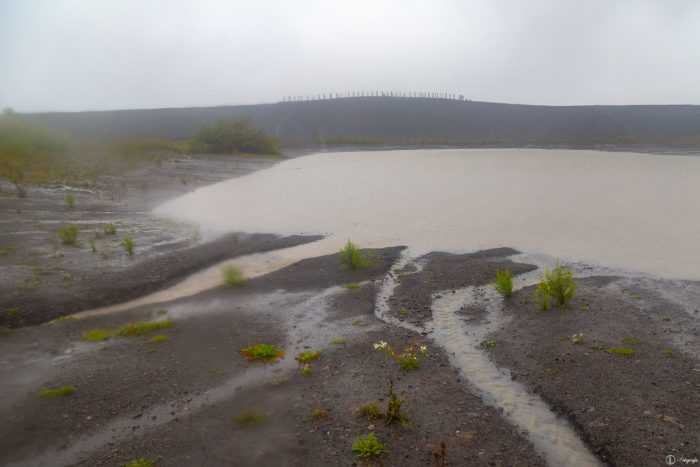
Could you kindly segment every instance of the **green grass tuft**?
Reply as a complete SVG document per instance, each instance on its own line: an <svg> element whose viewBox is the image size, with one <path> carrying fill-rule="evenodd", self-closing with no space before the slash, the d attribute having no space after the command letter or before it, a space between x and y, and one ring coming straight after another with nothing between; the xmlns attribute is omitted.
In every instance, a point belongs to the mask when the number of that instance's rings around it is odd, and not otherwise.
<svg viewBox="0 0 700 467"><path fill-rule="evenodd" d="M93 329L95 330L90 330L83 333L83 339L94 342L102 341L113 336L113 332L111 330L101 329Z"/></svg>
<svg viewBox="0 0 700 467"><path fill-rule="evenodd" d="M588 347L589 349L598 350L603 350L604 348L604 346L599 344L595 344L593 345L589 345Z"/></svg>
<svg viewBox="0 0 700 467"><path fill-rule="evenodd" d="M65 226L58 229L58 234L60 239L63 244L70 245L74 245L79 231L78 227L74 224L69 224Z"/></svg>
<svg viewBox="0 0 700 467"><path fill-rule="evenodd" d="M675 352L671 350L665 349L666 350L662 350L659 352L663 355L671 356L675 355Z"/></svg>
<svg viewBox="0 0 700 467"><path fill-rule="evenodd" d="M313 352L309 351L305 351L300 354L298 358L299 361L304 363L308 363L321 358L321 351Z"/></svg>
<svg viewBox="0 0 700 467"><path fill-rule="evenodd" d="M340 338L334 338L331 342L335 344L341 344L345 343L344 339Z"/></svg>
<svg viewBox="0 0 700 467"><path fill-rule="evenodd" d="M75 198L72 194L68 193L64 195L64 201L66 204L67 210L72 210L76 199Z"/></svg>
<svg viewBox="0 0 700 467"><path fill-rule="evenodd" d="M120 244L129 255L133 254L135 244L134 243L133 239L129 236L125 236L123 240Z"/></svg>
<svg viewBox="0 0 700 467"><path fill-rule="evenodd" d="M229 287L243 286L246 282L242 269L234 265L230 265L222 269L223 280L225 285Z"/></svg>
<svg viewBox="0 0 700 467"><path fill-rule="evenodd" d="M111 235L116 234L117 229L115 225L111 222L106 226L104 228L104 233L107 235Z"/></svg>
<svg viewBox="0 0 700 467"><path fill-rule="evenodd" d="M632 337L623 337L621 340L622 343L629 345L635 345L639 343L640 342L636 339Z"/></svg>
<svg viewBox="0 0 700 467"><path fill-rule="evenodd" d="M137 323L124 326L116 331L115 334L120 337L131 337L144 335L158 329L169 328L173 327L176 323L170 318L162 321L144 322L137 322Z"/></svg>
<svg viewBox="0 0 700 467"><path fill-rule="evenodd" d="M358 451L358 457L367 458L377 456L387 452L386 445L379 442L371 431L366 438L357 438L352 447L352 451Z"/></svg>
<svg viewBox="0 0 700 467"><path fill-rule="evenodd" d="M351 283L343 285L343 287L350 289L359 289L359 286L357 284L353 283Z"/></svg>
<svg viewBox="0 0 700 467"><path fill-rule="evenodd" d="M504 272L500 272L498 268L496 270L496 279L492 283L492 285L496 291L500 293L503 297L507 298L512 295L513 283L511 274L508 268Z"/></svg>
<svg viewBox="0 0 700 467"><path fill-rule="evenodd" d="M171 339L170 337L162 335L157 335L155 336L154 336L147 341L149 343L157 343L167 341Z"/></svg>
<svg viewBox="0 0 700 467"><path fill-rule="evenodd" d="M278 349L276 349L274 345L262 344L256 345L247 347L249 348L239 350L239 353L245 356L249 361L256 360L262 360L264 363L268 360L275 362L277 358L284 358L285 351Z"/></svg>
<svg viewBox="0 0 700 467"><path fill-rule="evenodd" d="M134 460L124 463L120 464L120 467L157 467L156 461L144 458L139 458L141 459Z"/></svg>
<svg viewBox="0 0 700 467"><path fill-rule="evenodd" d="M234 418L234 423L237 427L244 428L250 428L261 425L267 422L268 418L265 414L255 410L249 410L237 414Z"/></svg>
<svg viewBox="0 0 700 467"><path fill-rule="evenodd" d="M489 340L481 343L481 345L483 348L487 348L496 346L499 344L495 341L493 340Z"/></svg>
<svg viewBox="0 0 700 467"><path fill-rule="evenodd" d="M357 416L371 420L383 417L382 409L378 401L375 401L360 405L357 409Z"/></svg>
<svg viewBox="0 0 700 467"><path fill-rule="evenodd" d="M366 268L370 264L365 255L360 252L358 245L354 244L349 239L339 254L341 263L352 269L361 269Z"/></svg>
<svg viewBox="0 0 700 467"><path fill-rule="evenodd" d="M74 318L70 315L66 315L57 318L53 320L54 323L58 323L66 321L73 320Z"/></svg>
<svg viewBox="0 0 700 467"><path fill-rule="evenodd" d="M58 388L53 389L49 389L39 392L38 396L42 398L52 398L63 397L74 393L76 389L72 386L63 386Z"/></svg>
<svg viewBox="0 0 700 467"><path fill-rule="evenodd" d="M317 408L312 411L307 417L311 420L315 420L325 418L328 416L328 412L325 410L319 409Z"/></svg>

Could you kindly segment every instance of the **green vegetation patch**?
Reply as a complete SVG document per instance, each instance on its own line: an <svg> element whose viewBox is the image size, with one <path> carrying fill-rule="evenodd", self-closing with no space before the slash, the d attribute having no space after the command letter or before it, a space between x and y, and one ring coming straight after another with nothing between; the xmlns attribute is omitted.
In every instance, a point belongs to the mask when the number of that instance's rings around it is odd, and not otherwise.
<svg viewBox="0 0 700 467"><path fill-rule="evenodd" d="M545 269L545 275L537 285L537 289L532 293L535 299L542 310L547 310L550 305L550 301L553 301L555 306L560 307L565 306L568 301L574 297L578 285L577 281L573 279L573 270L563 267L561 263L558 259L555 267L551 272L547 266Z"/></svg>
<svg viewBox="0 0 700 467"><path fill-rule="evenodd" d="M58 234L60 239L63 244L70 245L74 245L79 231L78 227L74 224L69 224L65 226L58 229Z"/></svg>
<svg viewBox="0 0 700 467"><path fill-rule="evenodd" d="M54 323L58 323L71 320L75 320L74 319L71 315L66 315L57 318L53 320Z"/></svg>
<svg viewBox="0 0 700 467"><path fill-rule="evenodd" d="M133 254L135 244L131 236L125 236L123 240L120 244L129 255Z"/></svg>
<svg viewBox="0 0 700 467"><path fill-rule="evenodd" d="M507 298L512 295L513 283L511 274L508 268L504 272L500 272L498 268L496 270L496 279L492 283L492 285L496 291L500 293L503 297Z"/></svg>
<svg viewBox="0 0 700 467"><path fill-rule="evenodd" d="M344 339L340 338L334 338L331 342L335 344L341 344L345 343Z"/></svg>
<svg viewBox="0 0 700 467"><path fill-rule="evenodd" d="M52 398L63 397L72 394L77 390L72 386L63 386L58 388L53 389L49 389L39 392L38 396L42 398Z"/></svg>
<svg viewBox="0 0 700 467"><path fill-rule="evenodd" d="M357 407L357 416L371 420L383 417L382 409L378 401L368 402Z"/></svg>
<svg viewBox="0 0 700 467"><path fill-rule="evenodd" d="M157 467L157 461L144 458L139 458L141 459L134 460L124 463L120 464L120 467Z"/></svg>
<svg viewBox="0 0 700 467"><path fill-rule="evenodd" d="M115 225L111 222L106 226L105 226L103 230L106 235L111 235L116 234L117 229Z"/></svg>
<svg viewBox="0 0 700 467"><path fill-rule="evenodd" d="M594 345L589 345L588 348L594 350L603 350L604 348L604 346L599 344L592 344Z"/></svg>
<svg viewBox="0 0 700 467"><path fill-rule="evenodd" d="M341 263L352 269L362 269L367 267L370 263L366 256L360 252L358 245L354 244L349 239L342 250L340 251L339 255Z"/></svg>
<svg viewBox="0 0 700 467"><path fill-rule="evenodd" d="M385 444L380 443L376 438L373 432L370 432L366 438L357 438L352 447L352 451L358 452L357 456L363 458L368 458L378 456L389 451L388 450Z"/></svg>
<svg viewBox="0 0 700 467"><path fill-rule="evenodd" d="M222 269L222 273L224 284L230 287L235 287L244 285L246 281L244 274L241 268L234 265L230 265Z"/></svg>
<svg viewBox="0 0 700 467"><path fill-rule="evenodd" d="M357 284L353 283L351 283L343 285L343 287L350 289L359 289L359 286Z"/></svg>
<svg viewBox="0 0 700 467"><path fill-rule="evenodd" d="M312 411L308 416L309 419L312 420L322 419L328 417L328 412L325 410L319 409L317 408Z"/></svg>
<svg viewBox="0 0 700 467"><path fill-rule="evenodd" d="M149 343L157 343L167 341L171 339L170 337L162 335L157 335L155 336L154 336L147 341Z"/></svg>
<svg viewBox="0 0 700 467"><path fill-rule="evenodd" d="M161 321L144 322L142 321L124 326L116 331L115 334L120 337L132 337L144 335L158 329L170 328L174 326L175 322L171 318Z"/></svg>
<svg viewBox="0 0 700 467"><path fill-rule="evenodd" d="M635 353L635 350L627 348L609 348L607 352L612 353L620 355L627 356L631 355Z"/></svg>
<svg viewBox="0 0 700 467"><path fill-rule="evenodd" d="M249 410L237 414L234 418L234 423L236 427L243 428L250 428L261 425L267 422L268 418L265 414L256 410Z"/></svg>
<svg viewBox="0 0 700 467"><path fill-rule="evenodd" d="M483 342L482 341L481 346L484 348L494 347L498 345L498 344L496 341L492 340L488 340Z"/></svg>
<svg viewBox="0 0 700 467"><path fill-rule="evenodd" d="M671 350L665 349L666 350L661 350L660 352L662 355L671 356L675 355L675 352Z"/></svg>
<svg viewBox="0 0 700 467"><path fill-rule="evenodd" d="M635 345L639 343L640 342L636 339L632 337L623 337L621 340L622 343L629 345Z"/></svg>
<svg viewBox="0 0 700 467"><path fill-rule="evenodd" d="M273 362L278 358L284 358L285 350L276 349L274 345L262 344L257 345L247 347L249 348L239 350L239 353L245 356L249 361L256 360L261 360L265 363L268 359Z"/></svg>
<svg viewBox="0 0 700 467"><path fill-rule="evenodd" d="M308 363L321 358L321 351L313 352L309 351L305 351L300 354L298 358L299 361L304 363Z"/></svg>
<svg viewBox="0 0 700 467"><path fill-rule="evenodd" d="M93 329L83 333L83 339L94 342L102 341L113 336L113 331L105 329Z"/></svg>
<svg viewBox="0 0 700 467"><path fill-rule="evenodd" d="M249 127L249 118L239 118L231 120L219 120L215 126L206 125L192 138L185 144L181 151L187 153L196 153L205 154L209 153L226 154L250 154L277 155L281 153L280 144L278 140L269 136L265 132Z"/></svg>

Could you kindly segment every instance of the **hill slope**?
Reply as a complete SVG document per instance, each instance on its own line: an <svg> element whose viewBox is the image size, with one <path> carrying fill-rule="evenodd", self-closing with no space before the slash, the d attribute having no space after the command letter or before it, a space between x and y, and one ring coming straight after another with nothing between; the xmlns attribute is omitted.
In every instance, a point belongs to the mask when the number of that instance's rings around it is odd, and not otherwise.
<svg viewBox="0 0 700 467"><path fill-rule="evenodd" d="M421 98L359 97L354 98L241 106L64 113L31 114L27 117L57 131L95 136L122 137L162 137L170 139L184 139L196 134L203 125L222 119L249 117L253 126L279 138L286 144L307 143L326 137L359 138L378 138L386 142L417 142L424 139L474 142L493 141L510 144L553 143L578 144L624 141L639 141L661 143L679 143L700 139L700 106L581 106L559 107L522 105Z"/></svg>

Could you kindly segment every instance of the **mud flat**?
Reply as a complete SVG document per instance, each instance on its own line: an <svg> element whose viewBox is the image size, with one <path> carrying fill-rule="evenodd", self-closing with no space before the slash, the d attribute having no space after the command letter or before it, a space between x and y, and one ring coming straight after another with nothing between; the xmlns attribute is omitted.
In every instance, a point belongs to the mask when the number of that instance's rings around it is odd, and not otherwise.
<svg viewBox="0 0 700 467"><path fill-rule="evenodd" d="M434 465L433 453L445 442L447 465L662 465L670 454L677 460L698 458L700 382L698 336L700 285L697 281L659 278L572 260L566 262L580 280L577 296L565 307L540 312L530 293L547 263L551 266L555 258L503 248L450 253L387 245L364 250L371 263L366 269L352 270L341 264L337 252L322 253L347 239L239 234L235 243L228 233L201 228L196 240L192 224L158 231L159 241L133 235L144 257L118 257L124 262L105 267L89 247L56 247L66 265L70 253L81 258L76 270L94 267L104 284L128 282L130 274L165 266L166 272L136 294L104 295L96 301L82 281L71 287L71 298L56 293L54 303L78 303L76 311L126 300L151 291L174 290L191 271L211 265L216 274L221 259L258 267L244 286L228 288L204 275L188 294L174 298L156 298L102 313L82 313L71 319L18 328L0 337L0 463L4 465L116 465L139 458L157 460L158 465L362 465L352 448L354 441L371 433L389 450L373 462L377 465ZM391 378L407 418L404 424L358 417L358 406L376 400L384 412L389 399L387 378ZM138 336L86 341L83 333L95 329L113 333L125 324L168 320L174 325ZM399 351L411 344L428 347L419 369L403 370L398 362L373 347L382 340ZM283 359L267 363L247 361L238 351L254 344L271 344L286 351ZM515 273L515 295L505 300L489 286L497 267ZM32 257L19 234L3 259L3 269L43 267L11 263ZM40 390L72 385L76 392L64 397L38 398ZM321 352L320 358L305 366L296 359L303 351ZM178 175L159 185L181 192ZM207 169L224 174L226 163L215 160ZM628 346L635 353L623 357L608 350ZM145 224L152 221L144 204L140 212ZM185 243L162 241L168 236L188 239ZM129 203L124 203L123 219L130 219ZM32 216L26 207L15 215ZM583 342L571 341L583 332ZM318 234L309 228L297 233Z"/></svg>

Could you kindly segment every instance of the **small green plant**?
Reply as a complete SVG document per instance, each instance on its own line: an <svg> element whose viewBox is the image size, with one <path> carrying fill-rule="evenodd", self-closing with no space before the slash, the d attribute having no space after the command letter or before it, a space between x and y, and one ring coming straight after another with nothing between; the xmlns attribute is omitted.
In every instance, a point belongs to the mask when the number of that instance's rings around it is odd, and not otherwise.
<svg viewBox="0 0 700 467"><path fill-rule="evenodd" d="M664 321L671 321L671 318L667 316L665 316L661 319Z"/></svg>
<svg viewBox="0 0 700 467"><path fill-rule="evenodd" d="M343 287L350 289L359 289L359 286L357 284L353 283L351 283L343 285Z"/></svg>
<svg viewBox="0 0 700 467"><path fill-rule="evenodd" d="M343 344L345 342L344 339L340 338L334 338L331 342L335 344Z"/></svg>
<svg viewBox="0 0 700 467"><path fill-rule="evenodd" d="M405 414L401 414L401 407L405 400L404 398L400 397L393 389L393 381L390 377L388 380L389 387L389 391L388 393L389 399L386 411L384 415L386 424L390 424L394 421L404 422L406 418Z"/></svg>
<svg viewBox="0 0 700 467"><path fill-rule="evenodd" d="M314 420L326 418L328 416L328 412L326 410L318 409L319 408L315 409L310 413L309 413L308 417L310 420Z"/></svg>
<svg viewBox="0 0 700 467"><path fill-rule="evenodd" d="M589 311L589 307L585 306L584 306L579 309L582 311Z"/></svg>
<svg viewBox="0 0 700 467"><path fill-rule="evenodd" d="M237 414L234 418L234 424L239 427L244 428L249 428L261 425L267 422L267 416L263 413L256 410L249 410Z"/></svg>
<svg viewBox="0 0 700 467"><path fill-rule="evenodd" d="M310 368L308 364L305 364L303 368L301 369L300 373L302 376L306 376L312 373L312 369Z"/></svg>
<svg viewBox="0 0 700 467"><path fill-rule="evenodd" d="M422 360L425 356L427 352L427 346L423 345L418 347L413 340L410 343L401 354L396 353L386 342L380 340L380 343L375 343L373 348L399 361L403 369L408 370L418 369Z"/></svg>
<svg viewBox="0 0 700 467"><path fill-rule="evenodd" d="M626 348L610 348L609 347L608 352L612 354L612 353L620 355L627 356L634 354L636 352L632 349Z"/></svg>
<svg viewBox="0 0 700 467"><path fill-rule="evenodd" d="M142 322L142 321L124 326L118 329L115 334L120 337L132 337L144 335L158 329L169 328L173 327L176 323L170 318L162 321Z"/></svg>
<svg viewBox="0 0 700 467"><path fill-rule="evenodd" d="M261 360L265 363L268 359L273 362L278 358L284 358L285 351L278 349L276 349L274 345L258 344L238 351L250 361L255 360Z"/></svg>
<svg viewBox="0 0 700 467"><path fill-rule="evenodd" d="M72 386L63 386L58 388L53 389L49 389L39 392L39 397L44 398L54 398L66 396L74 393L76 389Z"/></svg>
<svg viewBox="0 0 700 467"><path fill-rule="evenodd" d="M120 244L129 255L133 254L134 247L134 243L133 239L129 236L125 236L123 240Z"/></svg>
<svg viewBox="0 0 700 467"><path fill-rule="evenodd" d="M162 335L158 335L154 336L147 341L149 343L156 343L163 342L171 339L170 338L170 337Z"/></svg>
<svg viewBox="0 0 700 467"><path fill-rule="evenodd" d="M354 244L349 239L339 254L341 263L352 269L362 269L368 266L369 262L360 251L358 245Z"/></svg>
<svg viewBox="0 0 700 467"><path fill-rule="evenodd" d="M54 323L58 323L66 321L73 320L74 318L70 315L66 315L57 318L53 320Z"/></svg>
<svg viewBox="0 0 700 467"><path fill-rule="evenodd" d="M75 197L72 194L68 193L65 195L63 199L67 206L67 210L72 210L74 206L75 201Z"/></svg>
<svg viewBox="0 0 700 467"><path fill-rule="evenodd" d="M358 417L363 417L369 420L382 417L383 415L380 405L378 401L374 401L360 405L357 409L357 413Z"/></svg>
<svg viewBox="0 0 700 467"><path fill-rule="evenodd" d="M496 270L496 279L492 283L495 290L500 293L503 297L507 298L511 296L512 294L513 283L511 274L508 268L504 272L500 272L498 268Z"/></svg>
<svg viewBox="0 0 700 467"><path fill-rule="evenodd" d="M578 335L576 334L575 333L572 337L572 341L574 344L578 344L583 342L583 333L579 333Z"/></svg>
<svg viewBox="0 0 700 467"><path fill-rule="evenodd" d="M358 451L358 457L365 458L369 458L374 456L378 456L389 451L387 450L385 445L379 442L376 438L373 432L370 432L366 438L357 438L352 447L352 451Z"/></svg>
<svg viewBox="0 0 700 467"><path fill-rule="evenodd" d="M246 282L242 269L234 265L230 265L222 269L223 280L225 284L229 287L243 286Z"/></svg>
<svg viewBox="0 0 700 467"><path fill-rule="evenodd" d="M112 235L116 234L117 229L115 225L111 222L106 226L104 228L104 233L107 235Z"/></svg>
<svg viewBox="0 0 700 467"><path fill-rule="evenodd" d="M70 245L74 245L76 241L77 236L79 232L79 230L77 226L73 224L69 224L65 226L58 229L58 234L60 239L63 244Z"/></svg>
<svg viewBox="0 0 700 467"><path fill-rule="evenodd" d="M321 359L321 351L314 352L308 351L306 351L301 353L297 359L301 362L304 363L309 363L317 359Z"/></svg>
<svg viewBox="0 0 700 467"><path fill-rule="evenodd" d="M635 345L639 343L640 342L636 339L632 337L623 337L621 340L622 343L629 345Z"/></svg>
<svg viewBox="0 0 700 467"><path fill-rule="evenodd" d="M551 299L556 307L563 307L570 299L574 297L578 282L573 279L573 270L563 267L561 263L558 259L555 267L551 272L547 266L545 272L545 277L538 283L537 288L533 293L533 295L541 309L546 311L549 307Z"/></svg>
<svg viewBox="0 0 700 467"><path fill-rule="evenodd" d="M661 350L660 352L662 355L671 356L675 355L675 352L671 350L665 349L666 350Z"/></svg>
<svg viewBox="0 0 700 467"><path fill-rule="evenodd" d="M120 467L157 467L157 461L144 458L139 458L141 459L134 460L124 463L120 464Z"/></svg>
<svg viewBox="0 0 700 467"><path fill-rule="evenodd" d="M631 299L640 300L642 299L642 297L638 295L631 295L630 297Z"/></svg>
<svg viewBox="0 0 700 467"><path fill-rule="evenodd" d="M494 340L489 340L482 342L481 345L484 349L491 347L497 346L499 344Z"/></svg>
<svg viewBox="0 0 700 467"><path fill-rule="evenodd" d="M588 346L589 349L598 350L603 350L604 348L604 346L599 344L593 344Z"/></svg>
<svg viewBox="0 0 700 467"><path fill-rule="evenodd" d="M95 330L90 330L83 333L83 339L94 342L102 341L113 336L113 332L111 330L101 329L93 329Z"/></svg>

